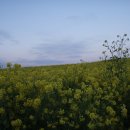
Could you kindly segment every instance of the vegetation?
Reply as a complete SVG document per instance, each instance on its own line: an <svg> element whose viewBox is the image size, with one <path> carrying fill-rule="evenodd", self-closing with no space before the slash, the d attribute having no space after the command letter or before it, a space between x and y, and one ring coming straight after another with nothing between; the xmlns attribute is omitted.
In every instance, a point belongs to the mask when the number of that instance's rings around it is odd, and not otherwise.
<svg viewBox="0 0 130 130"><path fill-rule="evenodd" d="M0 72L0 129L3 130L57 130L88 130L86 129L94 130L94 129L98 130L102 129L107 130L124 130L130 128L130 65L130 59L128 59L128 50L124 45L127 39L125 34L124 36L116 41L114 41L110 46L107 41L103 44L108 50L103 52L104 56L101 62L89 63L84 63L72 65L63 65L43 67L39 67L21 68L21 66L17 64L13 65L10 63L7 64L7 69L1 69Z"/></svg>

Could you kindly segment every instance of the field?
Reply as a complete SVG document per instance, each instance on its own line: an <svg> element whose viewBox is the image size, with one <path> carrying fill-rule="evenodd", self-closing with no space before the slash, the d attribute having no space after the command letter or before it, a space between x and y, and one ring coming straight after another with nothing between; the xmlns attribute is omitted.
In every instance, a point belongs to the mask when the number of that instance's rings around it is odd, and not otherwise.
<svg viewBox="0 0 130 130"><path fill-rule="evenodd" d="M30 67L24 68L17 64L13 66L9 65L8 64L8 68L0 70L0 130L52 130L83 130L92 129L101 130L99 129L108 130L124 130L130 128L130 60L128 58L126 68L127 72L121 72L118 76L116 74L112 75L110 71L106 71L105 68L106 64L103 62L86 63L67 65L62 65L34 67ZM125 76L125 79L122 78ZM125 74L127 73L127 77Z"/></svg>

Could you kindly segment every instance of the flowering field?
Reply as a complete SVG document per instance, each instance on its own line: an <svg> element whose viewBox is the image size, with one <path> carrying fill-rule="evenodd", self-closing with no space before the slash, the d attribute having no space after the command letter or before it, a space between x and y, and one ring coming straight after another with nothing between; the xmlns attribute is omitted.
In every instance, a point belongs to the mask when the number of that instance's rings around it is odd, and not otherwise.
<svg viewBox="0 0 130 130"><path fill-rule="evenodd" d="M127 82L123 81L117 76L110 73L105 72L105 62L85 63L73 65L63 65L43 67L21 68L20 65L16 65L12 66L8 64L8 69L0 69L0 130L52 130L79 130L96 129L111 130L122 129L120 130L128 129L130 120L130 59L127 64L128 70L128 77Z"/></svg>

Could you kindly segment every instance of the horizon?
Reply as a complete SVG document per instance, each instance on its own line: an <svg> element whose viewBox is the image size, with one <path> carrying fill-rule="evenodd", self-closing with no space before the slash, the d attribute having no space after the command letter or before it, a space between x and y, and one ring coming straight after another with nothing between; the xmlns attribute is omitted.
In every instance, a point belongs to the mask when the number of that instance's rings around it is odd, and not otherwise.
<svg viewBox="0 0 130 130"><path fill-rule="evenodd" d="M83 1L74 0L68 1L70 0L62 1L58 0L52 1L54 0L47 1L25 0L21 1L13 0L11 1L8 0L4 1L0 1L0 14L1 18L0 23L0 63L4 64L8 62L20 64L23 66L34 66L67 64L80 63L80 59L81 59L87 62L99 61L99 57L102 56L102 52L104 49L102 46L104 40L108 40L110 42L117 39L115 38L118 34L122 36L126 33L130 38L130 25L129 27L130 20L130 16L129 14L130 10L129 6L130 2L129 0L124 1L120 0L114 0L105 1L101 0L95 1L81 0ZM127 46L130 47L130 45Z"/></svg>

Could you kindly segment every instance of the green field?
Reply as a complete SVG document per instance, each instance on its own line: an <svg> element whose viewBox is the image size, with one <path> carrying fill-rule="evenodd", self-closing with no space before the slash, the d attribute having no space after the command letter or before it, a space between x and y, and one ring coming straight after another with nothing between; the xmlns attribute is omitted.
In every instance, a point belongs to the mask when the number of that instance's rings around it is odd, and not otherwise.
<svg viewBox="0 0 130 130"><path fill-rule="evenodd" d="M93 129L100 130L100 129L107 130L124 130L130 128L130 63L130 59L128 59L127 64L128 79L125 79L126 82L121 82L119 76L115 75L112 77L106 73L105 69L105 65L104 61L100 62L87 63L64 65L45 66L37 67L28 67L24 68L17 65L0 70L0 130L45 130L76 130L74 129L81 130Z"/></svg>

